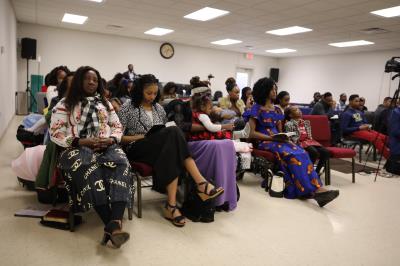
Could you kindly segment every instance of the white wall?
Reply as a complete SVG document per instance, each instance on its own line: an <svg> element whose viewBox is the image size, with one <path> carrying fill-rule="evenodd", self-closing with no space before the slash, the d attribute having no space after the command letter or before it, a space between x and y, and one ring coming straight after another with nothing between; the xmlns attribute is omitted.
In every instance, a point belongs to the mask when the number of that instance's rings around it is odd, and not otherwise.
<svg viewBox="0 0 400 266"><path fill-rule="evenodd" d="M277 59L255 55L253 60L246 60L243 54L218 50L174 44L175 54L173 58L168 60L162 58L159 53L160 42L101 34L63 29L30 24L19 23L18 28L18 38L28 37L37 39L37 55L41 56L40 71L38 62L34 61L29 65L31 74L46 74L55 66L62 64L74 69L82 65L91 65L100 71L101 75L110 80L117 71L126 71L128 63L133 63L135 67L135 72L142 74L151 73L157 76L161 82L173 81L181 83L188 83L191 77L197 75L204 79L211 73L215 76L212 85L213 90L219 89L225 91L224 83L227 77L235 76L236 67L243 67L253 69L252 83L269 73L269 68L277 66ZM26 61L20 59L18 63L19 79L19 89L24 88L26 76Z"/></svg>
<svg viewBox="0 0 400 266"><path fill-rule="evenodd" d="M16 26L17 25L14 11L9 1L7 0L0 0L0 49L1 47L0 56L0 137L2 136L7 126L15 113L15 93L17 86L17 60L16 49L17 45Z"/></svg>
<svg viewBox="0 0 400 266"><path fill-rule="evenodd" d="M394 56L400 56L400 49L398 50L382 51L323 56L315 56L299 57L279 59L280 76L279 79L279 89L289 91L293 102L303 103L307 103L311 102L313 94L316 90L322 93L329 91L334 95L334 99L338 100L340 93L345 92L348 96L351 94L358 94L366 98L366 106L371 110L375 110L376 106L388 95L392 96L398 85L398 79L392 82L390 80L391 74L384 74L384 67L387 60Z"/></svg>

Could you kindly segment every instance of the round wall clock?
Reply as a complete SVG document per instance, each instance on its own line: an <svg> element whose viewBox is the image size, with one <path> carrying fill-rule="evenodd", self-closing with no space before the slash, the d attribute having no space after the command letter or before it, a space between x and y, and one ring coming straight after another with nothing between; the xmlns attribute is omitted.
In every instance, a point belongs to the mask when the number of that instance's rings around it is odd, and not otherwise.
<svg viewBox="0 0 400 266"><path fill-rule="evenodd" d="M160 47L160 53L163 58L168 59L172 58L174 54L174 48L172 44L168 43L163 43Z"/></svg>

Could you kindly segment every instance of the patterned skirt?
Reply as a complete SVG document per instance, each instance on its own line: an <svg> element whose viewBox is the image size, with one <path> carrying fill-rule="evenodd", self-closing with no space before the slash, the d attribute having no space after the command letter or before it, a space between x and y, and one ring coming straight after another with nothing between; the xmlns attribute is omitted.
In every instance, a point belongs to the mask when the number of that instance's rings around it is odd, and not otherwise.
<svg viewBox="0 0 400 266"><path fill-rule="evenodd" d="M284 196L290 199L294 199L299 197L308 195L323 186L319 176L314 170L314 166L309 157L306 151L299 146L291 143L271 142L266 141L259 144L259 148L273 152L276 157L280 167L281 171L283 171L285 184Z"/></svg>
<svg viewBox="0 0 400 266"><path fill-rule="evenodd" d="M134 193L134 187L130 165L123 150L118 145L112 145L102 152L93 152L90 148L84 147L71 148L63 151L60 156L59 162L59 166L63 173L66 183L66 187L72 197L71 201L75 204L76 211L83 212L88 210L94 206L105 205L114 202L127 202L129 207Z"/></svg>

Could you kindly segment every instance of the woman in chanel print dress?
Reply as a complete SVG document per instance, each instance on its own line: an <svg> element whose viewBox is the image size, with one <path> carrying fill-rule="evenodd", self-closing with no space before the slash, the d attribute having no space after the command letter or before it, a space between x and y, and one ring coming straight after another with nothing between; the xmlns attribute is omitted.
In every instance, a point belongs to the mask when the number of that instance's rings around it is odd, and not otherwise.
<svg viewBox="0 0 400 266"><path fill-rule="evenodd" d="M122 135L122 126L112 106L104 97L104 90L99 72L91 67L85 66L78 69L75 74L70 88L66 96L54 107L50 127L51 140L64 149L59 158L59 166L64 173L64 177L69 181L67 187L70 191L73 187L73 201L78 211L86 211L93 207L105 224L103 241L105 245L110 239L114 246L118 248L129 239L129 233L122 231L122 219L126 206L131 200L133 193L133 187L129 162L121 148L116 145L120 142Z"/></svg>

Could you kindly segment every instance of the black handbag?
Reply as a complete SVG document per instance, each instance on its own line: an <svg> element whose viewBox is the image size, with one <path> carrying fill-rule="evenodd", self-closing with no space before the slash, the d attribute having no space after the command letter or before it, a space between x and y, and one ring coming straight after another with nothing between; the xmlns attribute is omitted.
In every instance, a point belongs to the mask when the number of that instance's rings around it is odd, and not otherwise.
<svg viewBox="0 0 400 266"><path fill-rule="evenodd" d="M279 170L276 174L271 176L269 180L268 187L268 192L271 197L273 197L282 198L284 194L284 187L285 185L283 175L284 177L284 173L280 171Z"/></svg>
<svg viewBox="0 0 400 266"><path fill-rule="evenodd" d="M400 155L391 155L388 159L385 166L387 172L397 175L400 175Z"/></svg>

